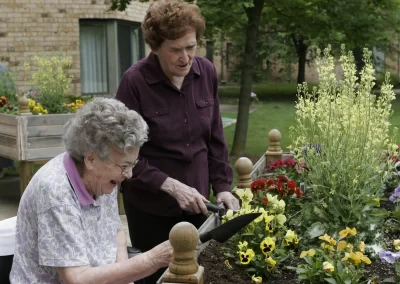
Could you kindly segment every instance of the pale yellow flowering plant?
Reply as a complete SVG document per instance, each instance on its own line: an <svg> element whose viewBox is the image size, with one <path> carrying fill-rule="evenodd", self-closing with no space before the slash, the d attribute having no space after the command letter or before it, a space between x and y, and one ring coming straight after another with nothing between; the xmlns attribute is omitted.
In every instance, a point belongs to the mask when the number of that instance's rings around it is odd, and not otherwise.
<svg viewBox="0 0 400 284"><path fill-rule="evenodd" d="M295 267L299 279L308 283L326 283L349 284L362 283L360 280L363 274L363 266L371 264L371 260L365 255L365 245L363 241L359 241L356 228L351 228L347 227L340 231L338 240L326 234L320 236L321 244L320 248L314 248L301 252L300 257L306 262Z"/></svg>
<svg viewBox="0 0 400 284"><path fill-rule="evenodd" d="M268 206L264 207L255 206L253 202L253 194L250 188L245 189L239 189L235 191L243 203L239 211L235 213L230 209L222 220L224 222L241 215L256 212L262 213L261 215L240 232L234 236L231 240L234 244L233 248L226 248L227 252L225 255L235 260L237 264L243 267L253 282L261 283L263 275L267 276L276 271L280 263L287 259L299 245L299 238L295 232L286 228L285 203L276 196L268 195Z"/></svg>
<svg viewBox="0 0 400 284"><path fill-rule="evenodd" d="M62 113L66 111L64 106L65 96L68 92L71 86L73 76L67 73L67 69L72 65L72 57L59 57L55 56L51 57L41 57L35 56L33 61L35 68L32 68L30 64L25 63L25 69L29 72L31 72L31 84L40 95L38 101L47 109L49 113Z"/></svg>
<svg viewBox="0 0 400 284"><path fill-rule="evenodd" d="M319 236L314 232L325 233L333 233L343 226L357 226L362 232L373 235L375 226L382 220L375 205L376 201L382 194L382 186L389 174L387 170L393 163L391 158L397 147L394 143L394 134L389 131L390 124L389 119L392 112L392 101L396 98L387 79L383 85L379 97L371 92L374 85L374 70L371 58L371 52L365 49L363 58L365 65L362 70L358 82L354 58L351 52L347 53L342 45L342 54L339 60L343 69L344 76L340 81L335 77L335 59L330 53L330 47L326 48L322 54L319 50L316 62L320 83L310 94L306 83L298 86L298 100L296 104L296 123L290 130L293 143L290 149L295 153L298 160L303 161L308 169L307 182L312 188L309 193L310 201L303 207L301 218L304 227L308 229L309 236Z"/></svg>

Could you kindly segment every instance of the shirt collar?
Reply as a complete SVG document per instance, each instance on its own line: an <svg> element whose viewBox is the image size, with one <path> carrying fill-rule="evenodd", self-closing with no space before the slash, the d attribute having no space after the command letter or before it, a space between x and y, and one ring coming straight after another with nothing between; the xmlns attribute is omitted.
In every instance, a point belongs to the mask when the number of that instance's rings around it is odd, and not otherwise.
<svg viewBox="0 0 400 284"><path fill-rule="evenodd" d="M92 204L94 204L94 200L87 190L79 174L78 170L74 161L70 155L69 153L66 153L64 157L64 164L67 174L67 175L74 190L77 196L79 201L82 206L86 206Z"/></svg>
<svg viewBox="0 0 400 284"><path fill-rule="evenodd" d="M148 84L152 84L157 83L161 81L169 81L169 80L162 70L160 65L158 59L157 55L152 52L150 52L149 56L148 56L146 62L147 60L146 68L144 72L144 76L146 81ZM201 74L198 62L197 61L196 57L195 57L192 62L192 66L187 76L191 76L194 74L198 76L202 75Z"/></svg>

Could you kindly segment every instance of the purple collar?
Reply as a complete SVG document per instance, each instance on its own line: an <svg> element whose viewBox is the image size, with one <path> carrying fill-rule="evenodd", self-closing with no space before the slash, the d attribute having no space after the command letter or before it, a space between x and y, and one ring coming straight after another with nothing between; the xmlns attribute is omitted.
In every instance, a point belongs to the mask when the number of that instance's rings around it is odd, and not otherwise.
<svg viewBox="0 0 400 284"><path fill-rule="evenodd" d="M82 206L86 206L94 203L94 200L85 187L81 177L80 176L77 168L74 162L69 153L65 153L64 158L64 164L67 174L67 175L74 190L78 198L80 203Z"/></svg>

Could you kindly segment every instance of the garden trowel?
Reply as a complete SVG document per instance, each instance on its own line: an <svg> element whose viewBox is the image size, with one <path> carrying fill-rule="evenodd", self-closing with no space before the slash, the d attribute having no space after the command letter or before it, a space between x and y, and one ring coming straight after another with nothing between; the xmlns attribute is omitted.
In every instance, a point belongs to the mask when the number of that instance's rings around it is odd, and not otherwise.
<svg viewBox="0 0 400 284"><path fill-rule="evenodd" d="M202 244L212 239L220 243L224 243L228 240L234 235L262 214L263 213L251 213L242 215L230 220L214 229L200 235L199 238Z"/></svg>
<svg viewBox="0 0 400 284"><path fill-rule="evenodd" d="M205 203L206 206L209 212L210 211L216 213L221 217L225 215L226 215L227 211L229 210L225 208L215 204L209 203ZM238 212L238 210L233 210L234 213Z"/></svg>

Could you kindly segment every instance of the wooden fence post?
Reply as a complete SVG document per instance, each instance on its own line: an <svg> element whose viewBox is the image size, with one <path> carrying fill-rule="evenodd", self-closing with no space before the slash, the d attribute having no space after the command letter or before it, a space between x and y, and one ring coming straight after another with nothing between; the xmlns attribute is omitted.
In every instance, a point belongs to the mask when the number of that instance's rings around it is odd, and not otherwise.
<svg viewBox="0 0 400 284"><path fill-rule="evenodd" d="M276 129L273 129L269 131L268 136L269 142L269 146L265 154L266 158L266 165L267 167L269 163L276 161L274 160L281 160L282 158L282 153L283 153L280 145L281 135L280 131Z"/></svg>
<svg viewBox="0 0 400 284"><path fill-rule="evenodd" d="M238 188L250 188L252 182L251 173L253 169L253 164L250 159L249 159L245 157L241 157L236 161L235 165L235 169L239 177L236 186Z"/></svg>
<svg viewBox="0 0 400 284"><path fill-rule="evenodd" d="M196 256L196 250L199 240L199 234L195 226L187 222L180 222L173 227L170 232L169 237L170 242L174 250L174 257L167 270L156 284L167 284L183 283L204 284L204 268L197 263Z"/></svg>

